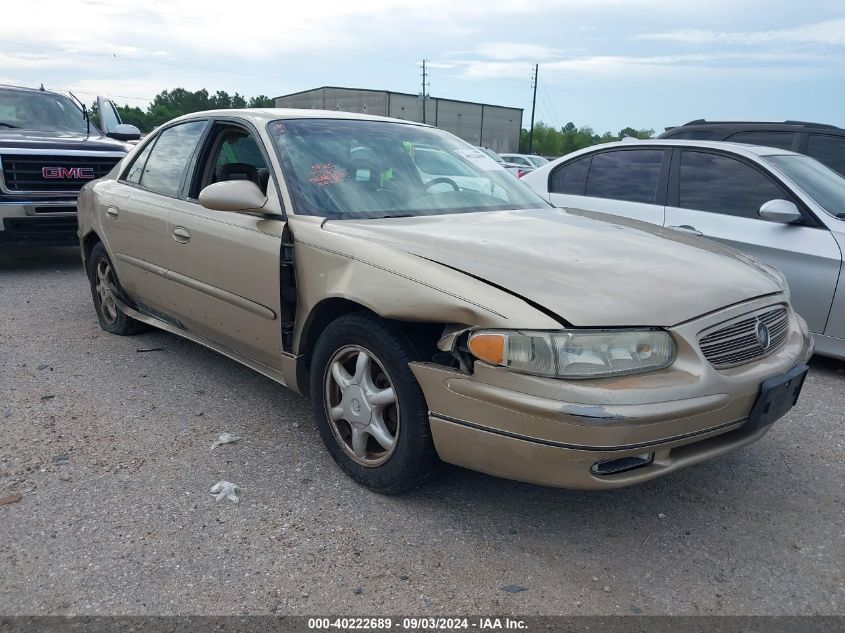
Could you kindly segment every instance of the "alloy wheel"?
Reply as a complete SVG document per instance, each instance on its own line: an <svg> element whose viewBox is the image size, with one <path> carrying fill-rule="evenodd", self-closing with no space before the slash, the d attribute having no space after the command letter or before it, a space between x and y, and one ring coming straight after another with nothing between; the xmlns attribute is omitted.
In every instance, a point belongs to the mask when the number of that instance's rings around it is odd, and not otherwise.
<svg viewBox="0 0 845 633"><path fill-rule="evenodd" d="M114 324L117 320L118 316L118 309L111 289L114 287L114 278L111 263L104 259L100 259L97 263L96 270L95 290L98 296L102 315L105 321L110 325Z"/></svg>
<svg viewBox="0 0 845 633"><path fill-rule="evenodd" d="M399 433L400 417L399 405L393 384L385 368L369 350L357 345L347 345L336 351L327 365L323 381L324 389L325 407L333 435L348 456L358 464L368 467L378 466L386 462L395 450Z"/></svg>

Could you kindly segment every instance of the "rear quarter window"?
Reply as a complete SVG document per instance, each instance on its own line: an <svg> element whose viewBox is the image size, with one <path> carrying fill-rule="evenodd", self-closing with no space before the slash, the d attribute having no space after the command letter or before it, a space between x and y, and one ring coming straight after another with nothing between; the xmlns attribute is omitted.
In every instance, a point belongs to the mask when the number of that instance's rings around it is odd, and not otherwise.
<svg viewBox="0 0 845 633"><path fill-rule="evenodd" d="M648 204L655 204L660 171L664 156L664 149L643 149L641 150L623 150L603 152L594 155L590 166L585 193L588 196Z"/></svg>
<svg viewBox="0 0 845 633"><path fill-rule="evenodd" d="M555 193L575 195L583 195L586 185L586 181L590 163L592 156L585 156L563 165L559 167L553 172L550 183L550 193Z"/></svg>

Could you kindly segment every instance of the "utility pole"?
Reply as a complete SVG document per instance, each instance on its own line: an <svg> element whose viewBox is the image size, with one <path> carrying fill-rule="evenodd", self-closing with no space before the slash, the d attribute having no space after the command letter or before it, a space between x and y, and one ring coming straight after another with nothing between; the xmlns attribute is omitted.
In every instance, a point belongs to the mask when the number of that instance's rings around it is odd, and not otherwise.
<svg viewBox="0 0 845 633"><path fill-rule="evenodd" d="M427 60L423 58L422 63L422 90L421 94L422 106L422 123L425 124L426 122L426 117L427 85L427 75L426 66Z"/></svg>
<svg viewBox="0 0 845 633"><path fill-rule="evenodd" d="M533 90L532 108L530 129L529 136L529 140L528 153L531 154L533 150L533 136L537 89L538 75L538 69L539 65L535 64L532 78Z"/></svg>

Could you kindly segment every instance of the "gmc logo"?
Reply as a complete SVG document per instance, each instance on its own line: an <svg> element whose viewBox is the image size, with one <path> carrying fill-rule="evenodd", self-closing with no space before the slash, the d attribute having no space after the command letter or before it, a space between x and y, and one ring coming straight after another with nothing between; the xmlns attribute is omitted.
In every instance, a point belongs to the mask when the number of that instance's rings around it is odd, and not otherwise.
<svg viewBox="0 0 845 633"><path fill-rule="evenodd" d="M42 167L42 177L45 179L95 179L94 169L89 167L73 167L69 168L63 167Z"/></svg>

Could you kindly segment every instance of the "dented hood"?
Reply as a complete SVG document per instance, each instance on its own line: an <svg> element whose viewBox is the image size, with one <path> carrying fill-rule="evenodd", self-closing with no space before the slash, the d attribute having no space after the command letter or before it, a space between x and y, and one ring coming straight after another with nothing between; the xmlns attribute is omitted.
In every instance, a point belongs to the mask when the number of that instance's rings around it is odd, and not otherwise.
<svg viewBox="0 0 845 633"><path fill-rule="evenodd" d="M751 258L713 242L654 225L609 215L576 210L540 209L369 220L326 221L324 230L381 244L431 260L496 285L540 305L574 326L670 326L744 300L784 290L770 268ZM353 254L366 260L366 249Z"/></svg>

